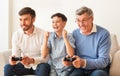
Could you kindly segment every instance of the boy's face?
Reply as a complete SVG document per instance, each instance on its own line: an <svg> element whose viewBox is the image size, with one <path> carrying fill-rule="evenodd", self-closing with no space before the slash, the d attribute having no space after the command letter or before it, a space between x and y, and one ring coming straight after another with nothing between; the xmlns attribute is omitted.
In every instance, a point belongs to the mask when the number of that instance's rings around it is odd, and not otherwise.
<svg viewBox="0 0 120 76"><path fill-rule="evenodd" d="M64 28L66 24L66 22L61 19L63 18L59 17L56 16L52 18L52 26L55 32L62 32L62 31Z"/></svg>

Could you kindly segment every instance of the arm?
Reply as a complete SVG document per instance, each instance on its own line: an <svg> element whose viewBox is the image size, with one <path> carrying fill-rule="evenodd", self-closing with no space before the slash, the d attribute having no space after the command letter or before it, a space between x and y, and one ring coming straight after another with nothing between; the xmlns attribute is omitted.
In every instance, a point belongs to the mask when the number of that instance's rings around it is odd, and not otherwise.
<svg viewBox="0 0 120 76"><path fill-rule="evenodd" d="M99 56L95 59L86 59L86 68L91 69L101 68L105 68L110 62L109 53L111 44L110 35L108 32L106 33L104 33L100 38L99 42L97 46L97 56Z"/></svg>
<svg viewBox="0 0 120 76"><path fill-rule="evenodd" d="M62 33L63 37L66 47L67 56L65 57L73 57L74 53L74 50L75 46L74 45L75 41L73 37L72 38L72 34L69 38L68 40L67 35L67 31L65 30L64 29ZM62 60L63 65L66 66L71 66L72 64L72 62L68 61L64 61L64 57Z"/></svg>
<svg viewBox="0 0 120 76"><path fill-rule="evenodd" d="M79 54L79 57L85 61L86 61L85 65L86 64L85 68L88 69L97 69L104 68L108 65L110 61L109 56L110 45L111 45L110 35L108 31L107 32L105 31L103 32L102 30L102 34L100 33L99 33L95 35L96 37L95 39L95 37L88 40L87 41L86 43L86 40L81 44L80 45L78 41L76 41L77 45L76 43L77 51L80 51L75 53L83 52L85 53L83 54L87 56L82 56L83 55ZM73 35L76 40L81 38L80 37L78 34L79 34L79 31L75 31L74 30ZM81 50L81 49L86 50L86 49L89 50L90 48L91 53L87 51L86 52ZM93 45L85 47L87 46L85 45L90 45L92 43ZM78 46L83 46L81 48ZM91 41L91 42L87 42L89 41Z"/></svg>
<svg viewBox="0 0 120 76"><path fill-rule="evenodd" d="M47 32L44 34L44 38L43 43L41 47L41 56L42 58L46 58L48 56L49 52L49 48L47 46L49 36L49 32Z"/></svg>
<svg viewBox="0 0 120 76"><path fill-rule="evenodd" d="M12 58L13 57L20 57L21 56L21 52L19 48L18 43L19 39L18 41L19 36L20 35L16 33L18 32L15 32L12 37L12 56L9 57L9 64L13 65L17 64L17 61L13 61Z"/></svg>
<svg viewBox="0 0 120 76"><path fill-rule="evenodd" d="M62 33L63 37L63 38L65 42L66 47L66 51L68 55L68 56L72 57L74 54L74 49L71 45L67 37L67 31L65 30L64 29Z"/></svg>

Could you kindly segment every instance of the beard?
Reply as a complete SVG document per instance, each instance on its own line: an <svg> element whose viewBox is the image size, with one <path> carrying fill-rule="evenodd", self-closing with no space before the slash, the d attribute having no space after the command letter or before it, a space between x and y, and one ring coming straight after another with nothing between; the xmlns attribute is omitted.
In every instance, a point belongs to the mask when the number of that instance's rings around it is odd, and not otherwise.
<svg viewBox="0 0 120 76"><path fill-rule="evenodd" d="M25 26L27 25L21 25L21 26L23 30L23 31L27 31L31 28L32 28L33 25Z"/></svg>

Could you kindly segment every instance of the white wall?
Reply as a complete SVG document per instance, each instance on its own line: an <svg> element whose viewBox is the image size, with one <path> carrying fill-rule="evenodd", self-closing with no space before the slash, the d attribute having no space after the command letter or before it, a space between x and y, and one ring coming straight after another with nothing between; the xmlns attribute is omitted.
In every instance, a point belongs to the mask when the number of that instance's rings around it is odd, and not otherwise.
<svg viewBox="0 0 120 76"><path fill-rule="evenodd" d="M117 34L118 40L120 44L120 35L119 31L120 33L119 27L120 29L120 11L119 7L120 0L58 0L60 1L56 0L13 0L12 5L12 13L11 17L12 21L11 28L12 26L12 32L13 32L19 28L18 12L21 8L25 6L29 6L33 8L34 9L35 9L37 15L37 19L36 20L35 25L46 30L52 31L51 22L50 16L55 13L58 12L64 13L68 18L68 20L66 28L69 32L70 31L77 27L76 23L75 22L75 10L82 6L87 6L91 8L92 10L93 8L95 18L94 23L104 27L110 31L112 33L113 33Z"/></svg>
<svg viewBox="0 0 120 76"><path fill-rule="evenodd" d="M1 16L0 21L0 50L1 52L4 48L5 49L9 47L9 43L8 45L9 41L8 37L9 39L8 35L9 37L8 33L9 35L8 30L9 30L8 25L8 0L4 0L1 2L0 3L1 6L0 7L1 12L0 10L0 18Z"/></svg>

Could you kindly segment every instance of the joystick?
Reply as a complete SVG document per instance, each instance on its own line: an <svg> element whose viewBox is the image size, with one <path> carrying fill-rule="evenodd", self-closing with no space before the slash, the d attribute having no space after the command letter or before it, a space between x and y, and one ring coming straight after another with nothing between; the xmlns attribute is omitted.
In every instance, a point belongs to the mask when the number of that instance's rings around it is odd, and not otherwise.
<svg viewBox="0 0 120 76"><path fill-rule="evenodd" d="M12 57L12 61L21 61L22 59L22 57Z"/></svg>
<svg viewBox="0 0 120 76"><path fill-rule="evenodd" d="M65 61L71 61L71 62L75 60L76 58L65 57L64 60Z"/></svg>

